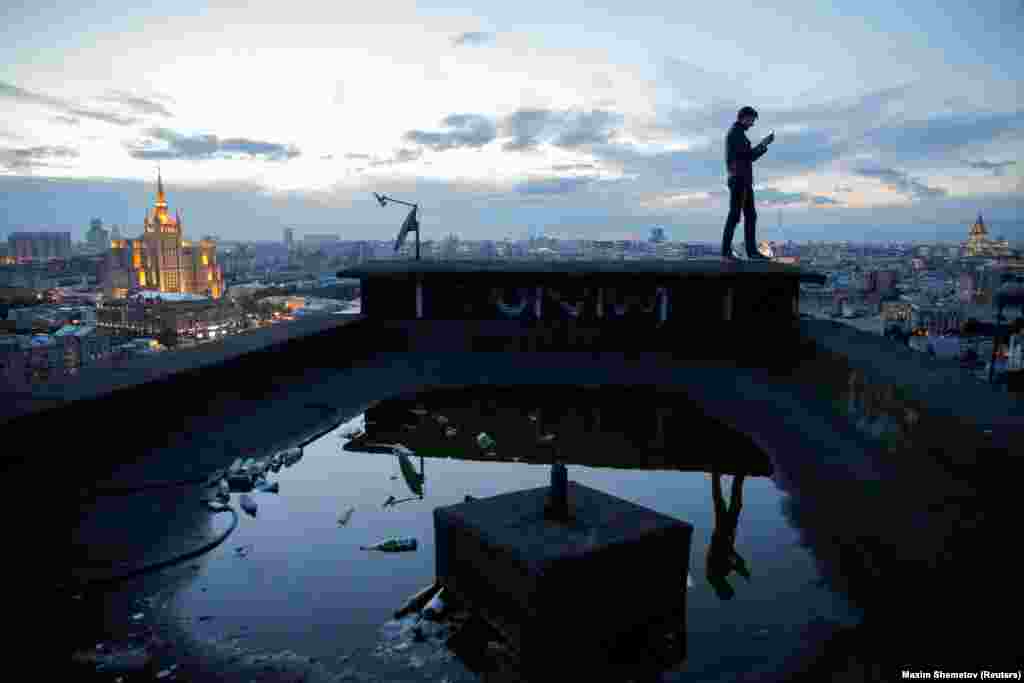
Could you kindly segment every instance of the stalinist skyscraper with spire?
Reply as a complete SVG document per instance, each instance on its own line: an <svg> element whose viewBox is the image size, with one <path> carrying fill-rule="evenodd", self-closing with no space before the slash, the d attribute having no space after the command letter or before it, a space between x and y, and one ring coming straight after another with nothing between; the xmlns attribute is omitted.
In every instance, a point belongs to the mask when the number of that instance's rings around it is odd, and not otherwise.
<svg viewBox="0 0 1024 683"><path fill-rule="evenodd" d="M131 239L112 239L107 261L106 294L115 299L127 297L132 290L142 289L168 293L198 294L218 298L223 294L224 288L222 268L217 264L216 243L203 239L196 244L183 238L181 212L176 211L174 217L170 216L161 176L158 170L156 201L153 207L147 210L144 222L144 232L140 237Z"/></svg>

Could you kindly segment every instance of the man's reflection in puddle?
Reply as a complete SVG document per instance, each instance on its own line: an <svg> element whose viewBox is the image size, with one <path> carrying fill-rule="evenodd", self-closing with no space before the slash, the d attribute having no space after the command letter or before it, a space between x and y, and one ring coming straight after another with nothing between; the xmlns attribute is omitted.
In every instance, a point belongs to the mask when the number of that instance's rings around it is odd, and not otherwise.
<svg viewBox="0 0 1024 683"><path fill-rule="evenodd" d="M722 493L721 472L712 472L712 492L715 515L715 526L707 555L706 570L707 579L721 600L730 600L736 593L726 578L734 571L749 581L750 573L744 560L738 554L735 549L736 530L742 505L742 488L745 475L741 473L733 477L731 497L727 507Z"/></svg>

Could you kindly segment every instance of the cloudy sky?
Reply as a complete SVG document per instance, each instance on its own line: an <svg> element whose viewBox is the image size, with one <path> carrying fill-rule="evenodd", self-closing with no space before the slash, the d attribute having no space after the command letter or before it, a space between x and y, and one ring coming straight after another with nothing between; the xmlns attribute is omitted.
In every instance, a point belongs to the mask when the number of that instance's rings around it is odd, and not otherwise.
<svg viewBox="0 0 1024 683"><path fill-rule="evenodd" d="M722 140L739 107L750 103L761 113L749 135L754 143L774 128L777 142L755 166L761 237L776 239L955 239L981 210L995 233L1024 241L1021 154L1024 144L1019 37L1024 27L1022 0L987 0L973 7L962 2L777 0L758 4L591 0L475 2L471 10L434 2L230 2L209 6L181 0L144 12L121 0L47 4L15 0L0 31L0 237L12 230L61 227L81 239L93 215L137 233L151 198L158 164L173 208L181 208L188 234L215 233L226 239L279 239L284 225L303 232L338 232L345 239L390 239L403 217L401 206L378 207L371 191L420 202L424 240L454 232L466 239L521 237L531 226L557 237L620 238L662 225L675 240L718 240L726 209Z"/></svg>

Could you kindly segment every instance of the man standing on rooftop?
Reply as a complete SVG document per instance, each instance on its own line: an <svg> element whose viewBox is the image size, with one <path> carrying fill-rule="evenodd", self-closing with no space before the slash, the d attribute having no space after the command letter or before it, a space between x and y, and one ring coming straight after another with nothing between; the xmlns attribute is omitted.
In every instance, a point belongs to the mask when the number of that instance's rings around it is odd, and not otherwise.
<svg viewBox="0 0 1024 683"><path fill-rule="evenodd" d="M739 110L736 121L727 134L725 159L728 175L728 185L730 192L730 208L724 231L721 254L723 261L738 261L732 250L732 238L742 210L744 227L744 240L748 259L766 261L772 260L758 252L755 233L757 216L754 201L752 164L767 151L767 147L774 139L773 132L754 148L744 132L752 127L758 116L757 110L749 106L745 106Z"/></svg>

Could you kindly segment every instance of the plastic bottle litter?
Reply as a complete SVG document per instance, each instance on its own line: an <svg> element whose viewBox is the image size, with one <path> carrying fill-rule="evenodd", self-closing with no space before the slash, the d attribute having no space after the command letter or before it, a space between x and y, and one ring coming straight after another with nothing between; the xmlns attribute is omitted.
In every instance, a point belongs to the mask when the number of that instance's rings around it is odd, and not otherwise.
<svg viewBox="0 0 1024 683"><path fill-rule="evenodd" d="M252 490L253 486L253 477L249 474L243 471L239 471L229 476L227 482L230 491L239 492L247 492Z"/></svg>
<svg viewBox="0 0 1024 683"><path fill-rule="evenodd" d="M439 620L444 612L445 606L443 599L442 600L443 589L441 589L430 600L423 609L421 613L423 618L431 620Z"/></svg>
<svg viewBox="0 0 1024 683"><path fill-rule="evenodd" d="M407 615L420 610L433 598L435 594L441 590L441 585L437 582L422 589L407 600L403 606L394 613L394 619L400 619Z"/></svg>
<svg viewBox="0 0 1024 683"><path fill-rule="evenodd" d="M384 552L402 552L415 551L419 545L415 538L394 538L376 544L371 546L360 546L360 550L376 550Z"/></svg>
<svg viewBox="0 0 1024 683"><path fill-rule="evenodd" d="M251 516L256 517L257 505L253 499L247 494L242 494L239 500L239 504L244 511Z"/></svg>
<svg viewBox="0 0 1024 683"><path fill-rule="evenodd" d="M276 481L271 483L265 480L261 480L256 484L255 488L261 492L274 493L279 493L279 482Z"/></svg>

